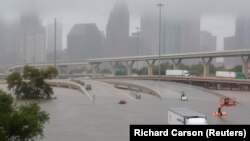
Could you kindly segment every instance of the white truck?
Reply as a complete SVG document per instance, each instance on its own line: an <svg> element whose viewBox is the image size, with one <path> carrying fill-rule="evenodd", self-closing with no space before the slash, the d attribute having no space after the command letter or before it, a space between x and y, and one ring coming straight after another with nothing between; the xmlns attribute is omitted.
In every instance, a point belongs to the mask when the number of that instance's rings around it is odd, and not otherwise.
<svg viewBox="0 0 250 141"><path fill-rule="evenodd" d="M207 119L208 118L204 115L195 111L191 110L187 108L170 108L168 111L168 124L179 125L206 125L208 124Z"/></svg>
<svg viewBox="0 0 250 141"><path fill-rule="evenodd" d="M166 70L166 76L190 76L187 70Z"/></svg>
<svg viewBox="0 0 250 141"><path fill-rule="evenodd" d="M225 71L216 71L216 77L222 77L235 78L236 77L236 73L235 72Z"/></svg>

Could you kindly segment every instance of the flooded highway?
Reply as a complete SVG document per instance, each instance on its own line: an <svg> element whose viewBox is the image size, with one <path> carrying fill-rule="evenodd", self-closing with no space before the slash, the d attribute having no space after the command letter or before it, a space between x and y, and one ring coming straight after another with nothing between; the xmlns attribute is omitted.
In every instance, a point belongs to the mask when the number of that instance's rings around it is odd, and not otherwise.
<svg viewBox="0 0 250 141"><path fill-rule="evenodd" d="M46 125L44 134L45 136L41 141L77 141L81 140L94 141L129 141L129 124L167 124L167 110L171 107L187 107L206 115L208 119L209 124L250 124L250 99L249 92L239 92L235 91L225 92L220 92L237 98L240 104L235 107L227 107L223 109L228 115L222 118L212 116L212 112L216 111L219 101L218 93L200 88L176 83L166 82L162 82L159 84L155 81L136 81L122 80L141 85L146 86L160 93L161 99L148 94L141 94L141 99L139 100L133 96L133 92L126 90L120 90L115 88L109 84L97 81L85 80L85 84L91 84L93 89L88 91L91 96L95 95L95 101L93 101L83 94L75 90L63 88L54 88L55 95L56 99L40 102L42 109L50 113L50 122ZM182 91L185 91L189 101L180 101L180 96ZM126 104L117 104L122 99L126 99L128 103ZM2 89L6 89L6 85L0 85ZM111 80L115 82L119 80Z"/></svg>

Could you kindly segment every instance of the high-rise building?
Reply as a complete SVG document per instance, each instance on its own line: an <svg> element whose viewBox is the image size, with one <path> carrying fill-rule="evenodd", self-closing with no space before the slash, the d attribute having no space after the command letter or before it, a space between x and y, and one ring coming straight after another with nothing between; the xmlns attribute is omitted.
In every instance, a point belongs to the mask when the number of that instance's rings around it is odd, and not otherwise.
<svg viewBox="0 0 250 141"><path fill-rule="evenodd" d="M137 56L137 52L139 56L144 55L143 53L145 52L142 38L141 37L141 33L139 30L137 34L137 32L133 32L130 37L130 42L129 46L131 49L130 48L130 53L128 53L132 56ZM138 48L138 53L137 51Z"/></svg>
<svg viewBox="0 0 250 141"><path fill-rule="evenodd" d="M4 45L3 45L4 47L2 51L4 53L0 56L4 59L0 59L1 60L2 60L1 64L11 64L24 63L20 61L23 59L21 58L22 54L18 44L19 38L17 32L19 28L19 24L16 20L15 22L7 22L4 26L4 37L3 39Z"/></svg>
<svg viewBox="0 0 250 141"><path fill-rule="evenodd" d="M166 48L162 51L167 54L171 54L180 53L181 45L181 39L180 41L181 33L180 22L179 22L175 20L168 20L170 19L166 20L166 25L165 23L166 29L166 33L164 34L166 34L165 38L166 36L166 41L163 47L164 48Z"/></svg>
<svg viewBox="0 0 250 141"><path fill-rule="evenodd" d="M1 17L1 12L0 14L0 49L2 50L4 42L3 40L4 36L4 21L2 15Z"/></svg>
<svg viewBox="0 0 250 141"><path fill-rule="evenodd" d="M154 10L150 11L144 11L141 16L141 37L143 41L144 48L144 52L143 55L153 55L158 54L159 50L158 48L159 44L159 20L156 11L152 11Z"/></svg>
<svg viewBox="0 0 250 141"><path fill-rule="evenodd" d="M224 50L233 50L246 49L250 49L250 16L240 16L236 19L235 36L225 38L224 41ZM225 64L231 67L233 67L237 65L241 65L242 64L241 59L237 58L236 57L232 58L229 57L224 59Z"/></svg>
<svg viewBox="0 0 250 141"><path fill-rule="evenodd" d="M217 41L216 36L213 36L210 32L206 31L201 31L200 36L200 52L211 51L216 51L216 47Z"/></svg>
<svg viewBox="0 0 250 141"><path fill-rule="evenodd" d="M161 19L162 23L161 24L161 53L164 54L182 53L193 52L199 52L200 50L200 16L198 15L192 17L184 18L181 16L176 15L175 17L172 17L164 13L163 12ZM146 51L145 55L148 54L158 54L159 50L159 16L156 10L155 11L151 10L152 11L147 11L142 14L141 19L141 35L144 42L144 47Z"/></svg>
<svg viewBox="0 0 250 141"><path fill-rule="evenodd" d="M180 52L182 53L195 52L199 52L200 46L200 18L198 15L197 17L188 19L181 20L180 23L180 47L181 45Z"/></svg>
<svg viewBox="0 0 250 141"><path fill-rule="evenodd" d="M3 64L5 59L4 58L3 56L5 52L4 39L4 21L2 15L1 17L1 12L0 14L0 51L1 49L0 56L0 64L2 65Z"/></svg>
<svg viewBox="0 0 250 141"><path fill-rule="evenodd" d="M129 51L131 49L127 48L129 47L129 13L128 8L124 0L117 0L112 11L110 13L106 29L106 33L105 52L106 56L110 57L125 56L130 56Z"/></svg>
<svg viewBox="0 0 250 141"><path fill-rule="evenodd" d="M235 34L237 45L236 47L235 45L235 49L250 49L250 16L241 16L236 19L236 30Z"/></svg>
<svg viewBox="0 0 250 141"><path fill-rule="evenodd" d="M20 19L19 38L19 43L20 47L22 50L22 54L23 62L26 63L42 62L46 61L46 31L45 27L42 26L42 23L39 17L39 15L35 7L37 6L33 5L30 5L34 7L28 7L31 9L25 10L27 11L21 13Z"/></svg>
<svg viewBox="0 0 250 141"><path fill-rule="evenodd" d="M85 59L98 58L103 57L103 34L102 34L94 23L91 23L87 24L77 24L73 26L67 37L67 49L69 57L72 60L78 60Z"/></svg>

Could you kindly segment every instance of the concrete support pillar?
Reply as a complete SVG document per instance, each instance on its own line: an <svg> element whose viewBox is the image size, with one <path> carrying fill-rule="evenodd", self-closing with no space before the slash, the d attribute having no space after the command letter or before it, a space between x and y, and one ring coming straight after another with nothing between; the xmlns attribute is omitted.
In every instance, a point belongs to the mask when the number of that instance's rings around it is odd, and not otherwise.
<svg viewBox="0 0 250 141"><path fill-rule="evenodd" d="M182 60L181 58L177 59L171 59L174 67L174 70L176 70L180 69L180 65Z"/></svg>
<svg viewBox="0 0 250 141"><path fill-rule="evenodd" d="M132 69L135 61L126 61L125 64L126 62L127 74L128 76L132 75Z"/></svg>
<svg viewBox="0 0 250 141"><path fill-rule="evenodd" d="M91 64L92 73L93 77L96 77L97 71L100 64L101 63L91 63L90 66Z"/></svg>
<svg viewBox="0 0 250 141"><path fill-rule="evenodd" d="M68 66L64 65L59 65L61 66L57 66L58 71L59 75L61 73L66 73L68 68Z"/></svg>
<svg viewBox="0 0 250 141"><path fill-rule="evenodd" d="M222 88L221 84L219 82L216 86L217 91L218 89L221 90Z"/></svg>
<svg viewBox="0 0 250 141"><path fill-rule="evenodd" d="M153 68L156 60L147 60L146 63L147 61L148 69L148 75L153 75Z"/></svg>
<svg viewBox="0 0 250 141"><path fill-rule="evenodd" d="M109 62L111 66L111 72L112 76L115 76L115 67L117 66L118 62Z"/></svg>
<svg viewBox="0 0 250 141"><path fill-rule="evenodd" d="M248 77L248 72L250 60L250 56L245 56L247 57L241 56L242 64L242 71L245 75L247 79Z"/></svg>
<svg viewBox="0 0 250 141"><path fill-rule="evenodd" d="M204 77L209 77L209 67L211 63L212 59L212 57L209 57L207 61L206 58L202 58L203 67L204 69Z"/></svg>

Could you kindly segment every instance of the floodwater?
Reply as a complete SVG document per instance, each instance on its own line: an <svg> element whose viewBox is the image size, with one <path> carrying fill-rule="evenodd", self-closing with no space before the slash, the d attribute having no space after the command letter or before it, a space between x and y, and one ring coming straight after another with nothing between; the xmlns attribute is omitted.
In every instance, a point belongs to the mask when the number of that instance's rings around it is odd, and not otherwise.
<svg viewBox="0 0 250 141"><path fill-rule="evenodd" d="M89 141L129 141L129 124L167 124L167 110L171 107L187 107L204 114L208 117L209 124L250 124L250 99L246 99L245 97L250 97L248 92L238 92L234 91L226 92L222 91L221 94L235 95L239 97L239 105L235 107L227 107L223 110L229 114L225 117L221 118L212 116L212 112L216 110L219 103L219 98L217 93L203 89L191 86L176 83L162 82L159 84L155 81L137 81L129 82L146 86L155 90L161 95L161 99L155 97L148 94L141 94L141 99L139 100L135 99L133 95L134 92L119 90L105 83L87 80L84 82L91 84L93 89L89 91L90 98L95 94L95 101L93 101L78 91L64 88L54 88L55 95L58 99L40 102L42 109L50 113L50 120L44 130L44 138L37 140L48 141L80 141L84 140ZM179 100L182 91L184 90L189 100L184 102ZM117 104L122 99L126 99L128 103L126 104ZM0 85L1 87L5 89L7 85Z"/></svg>

